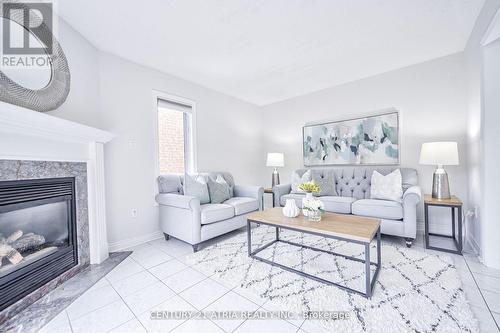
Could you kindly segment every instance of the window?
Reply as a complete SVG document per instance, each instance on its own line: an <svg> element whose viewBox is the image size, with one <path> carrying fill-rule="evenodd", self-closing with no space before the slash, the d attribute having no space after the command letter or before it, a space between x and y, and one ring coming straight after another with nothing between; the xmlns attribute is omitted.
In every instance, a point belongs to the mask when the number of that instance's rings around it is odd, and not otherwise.
<svg viewBox="0 0 500 333"><path fill-rule="evenodd" d="M191 106L186 105L162 99L157 99L158 119L158 140L159 168L160 174L174 173L181 174L194 171L193 132L193 111Z"/></svg>

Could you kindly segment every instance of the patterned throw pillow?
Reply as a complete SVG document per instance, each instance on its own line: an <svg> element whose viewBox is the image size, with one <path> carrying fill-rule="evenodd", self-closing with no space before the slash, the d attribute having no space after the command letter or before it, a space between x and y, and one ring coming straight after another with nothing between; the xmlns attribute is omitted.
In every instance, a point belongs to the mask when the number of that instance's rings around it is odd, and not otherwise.
<svg viewBox="0 0 500 333"><path fill-rule="evenodd" d="M199 199L201 204L205 204L210 202L210 198L207 184L203 177L199 176L194 177L187 174L186 173L184 183L184 187L183 191L185 195L193 196Z"/></svg>
<svg viewBox="0 0 500 333"><path fill-rule="evenodd" d="M229 189L229 196L230 198L234 197L234 186L230 185L229 184L225 179L224 176L223 176L219 174L216 179L216 181L220 183L223 182L227 184Z"/></svg>
<svg viewBox="0 0 500 333"><path fill-rule="evenodd" d="M305 192L301 190L300 191L299 186L303 183L308 182L312 181L311 180L312 175L311 170L307 170L301 177L297 172L292 173L291 193L303 194Z"/></svg>
<svg viewBox="0 0 500 333"><path fill-rule="evenodd" d="M371 180L371 199L378 199L396 201L401 202L403 194L401 170L397 169L389 174L385 176L376 171L373 172Z"/></svg>
<svg viewBox="0 0 500 333"><path fill-rule="evenodd" d="M222 176L218 175L215 181L210 178L207 181L210 198L210 203L215 204L222 203L230 198L230 188L229 186Z"/></svg>
<svg viewBox="0 0 500 333"><path fill-rule="evenodd" d="M313 182L317 184L320 188L322 190L318 193L314 193L315 196L337 196L337 194L334 177L332 173L327 173L329 174L324 175L324 177L320 177L319 175L314 175L312 178Z"/></svg>

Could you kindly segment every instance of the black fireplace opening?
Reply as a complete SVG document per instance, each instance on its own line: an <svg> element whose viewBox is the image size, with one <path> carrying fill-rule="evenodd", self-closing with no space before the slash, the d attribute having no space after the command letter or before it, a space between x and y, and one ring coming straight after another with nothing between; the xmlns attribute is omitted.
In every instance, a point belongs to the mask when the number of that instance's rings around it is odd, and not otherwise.
<svg viewBox="0 0 500 333"><path fill-rule="evenodd" d="M51 178L45 179L7 181L0 182L0 311L9 306L78 264L76 220L75 178Z"/></svg>

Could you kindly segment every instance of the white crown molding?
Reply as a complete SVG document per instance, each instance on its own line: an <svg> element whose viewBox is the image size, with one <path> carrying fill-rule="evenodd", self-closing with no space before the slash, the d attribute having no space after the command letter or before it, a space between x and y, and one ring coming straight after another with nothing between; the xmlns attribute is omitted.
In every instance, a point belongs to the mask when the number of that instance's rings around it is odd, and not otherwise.
<svg viewBox="0 0 500 333"><path fill-rule="evenodd" d="M70 121L43 113L34 111L8 103L0 102L0 133L13 133L39 137L60 141L82 143L95 142L106 143L113 139L115 135L109 132Z"/></svg>

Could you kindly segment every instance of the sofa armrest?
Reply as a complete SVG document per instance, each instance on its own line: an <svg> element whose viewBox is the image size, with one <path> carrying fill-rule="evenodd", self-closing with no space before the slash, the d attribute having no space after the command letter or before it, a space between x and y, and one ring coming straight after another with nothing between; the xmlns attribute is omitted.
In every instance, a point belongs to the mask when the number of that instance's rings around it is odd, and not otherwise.
<svg viewBox="0 0 500 333"><path fill-rule="evenodd" d="M291 184L279 184L281 185L276 185L272 188L273 192L274 200L274 206L276 207L280 207L280 200L283 195L288 194L291 192Z"/></svg>
<svg viewBox="0 0 500 333"><path fill-rule="evenodd" d="M262 200L264 191L263 187L246 185L235 185L234 188L234 196L237 197L248 197L257 199L259 203L259 209L262 210Z"/></svg>
<svg viewBox="0 0 500 333"><path fill-rule="evenodd" d="M417 207L421 200L421 190L419 186L413 186L407 189L403 195L403 208L404 216L403 220L404 224L404 231L405 237L414 239L416 238L417 220Z"/></svg>
<svg viewBox="0 0 500 333"><path fill-rule="evenodd" d="M193 196L184 195L169 193L165 193L156 195L156 200L160 205L169 206L177 208L193 210L199 210L200 206L200 200Z"/></svg>
<svg viewBox="0 0 500 333"><path fill-rule="evenodd" d="M417 205L421 200L421 188L418 186L412 186L406 190L403 195L403 202L405 203Z"/></svg>
<svg viewBox="0 0 500 333"><path fill-rule="evenodd" d="M170 193L156 195L156 200L159 204L160 227L164 233L189 243L192 244L198 244L201 240L201 209L200 200L193 196L182 195Z"/></svg>

